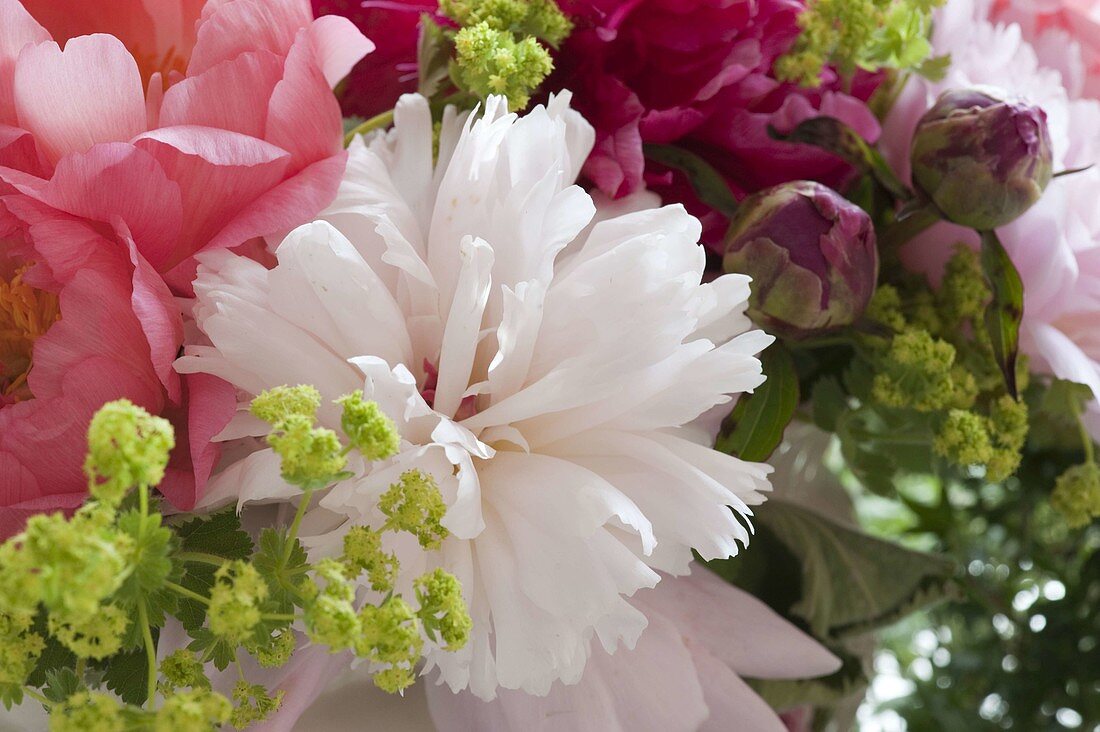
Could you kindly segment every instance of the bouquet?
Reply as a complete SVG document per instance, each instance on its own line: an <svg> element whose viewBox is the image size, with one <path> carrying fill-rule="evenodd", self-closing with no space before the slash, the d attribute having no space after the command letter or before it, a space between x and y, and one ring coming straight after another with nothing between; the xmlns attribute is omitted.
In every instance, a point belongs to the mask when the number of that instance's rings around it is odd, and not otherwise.
<svg viewBox="0 0 1100 732"><path fill-rule="evenodd" d="M1100 721L1095 605L1100 597L1100 325L1100 96L1100 10L1082 0L243 0L0 0L0 730L601 730L1089 729Z"/></svg>

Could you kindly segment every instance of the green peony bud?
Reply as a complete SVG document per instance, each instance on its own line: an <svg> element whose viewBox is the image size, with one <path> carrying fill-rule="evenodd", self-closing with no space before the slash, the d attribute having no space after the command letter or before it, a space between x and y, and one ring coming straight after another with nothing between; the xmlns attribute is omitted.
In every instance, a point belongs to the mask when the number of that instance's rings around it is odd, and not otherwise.
<svg viewBox="0 0 1100 732"><path fill-rule="evenodd" d="M874 291L879 266L874 229L868 214L824 185L807 181L783 184L753 195L742 202L727 234L724 270L752 276L749 315L758 325L772 332L792 338L808 337L850 324L862 315Z"/></svg>
<svg viewBox="0 0 1100 732"><path fill-rule="evenodd" d="M931 200L945 217L954 223L981 230L989 230L1009 223L1024 213L1039 199L1052 177L1051 141L1044 111L1021 101L1008 101L986 90L964 89L945 92L919 122L911 147L913 184Z"/></svg>

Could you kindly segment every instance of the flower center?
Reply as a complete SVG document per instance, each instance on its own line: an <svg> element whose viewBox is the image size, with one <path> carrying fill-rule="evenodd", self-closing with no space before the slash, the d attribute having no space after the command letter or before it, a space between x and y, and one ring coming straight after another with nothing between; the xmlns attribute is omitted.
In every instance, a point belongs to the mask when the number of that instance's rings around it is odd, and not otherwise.
<svg viewBox="0 0 1100 732"><path fill-rule="evenodd" d="M50 328L60 317L58 295L33 288L23 282L23 275L29 266L24 266L16 270L11 280L0 279L0 403L24 400L32 397L26 380L32 364L32 353L34 342Z"/></svg>
<svg viewBox="0 0 1100 732"><path fill-rule="evenodd" d="M161 83L165 89L171 84L171 72L185 73L189 60L186 54L178 53L175 45L167 50L157 49L147 51L140 47L135 46L130 50L137 64L144 83L148 83L153 74L159 72L161 76Z"/></svg>

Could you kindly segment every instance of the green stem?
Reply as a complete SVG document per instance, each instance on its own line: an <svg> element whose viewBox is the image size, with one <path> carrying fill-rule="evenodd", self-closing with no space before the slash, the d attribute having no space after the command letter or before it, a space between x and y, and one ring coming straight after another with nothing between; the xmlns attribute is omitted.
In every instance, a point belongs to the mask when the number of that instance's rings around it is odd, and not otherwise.
<svg viewBox="0 0 1100 732"><path fill-rule="evenodd" d="M294 614L272 614L266 613L261 615L261 620L274 621L288 621L292 622L299 619L301 617Z"/></svg>
<svg viewBox="0 0 1100 732"><path fill-rule="evenodd" d="M1086 463L1090 464L1094 463L1094 450L1093 441L1086 426L1082 415L1078 415L1077 420L1080 433L1084 448Z"/></svg>
<svg viewBox="0 0 1100 732"><path fill-rule="evenodd" d="M909 216L886 227L879 238L880 249L884 251L894 251L942 219L934 207L930 204L922 208L912 212Z"/></svg>
<svg viewBox="0 0 1100 732"><path fill-rule="evenodd" d="M205 597L182 586L172 582L166 582L165 587L183 596L201 603L208 606L210 603L210 599Z"/></svg>
<svg viewBox="0 0 1100 732"><path fill-rule="evenodd" d="M41 694L28 687L24 687L23 691L25 695L39 702L48 708L53 706L55 704Z"/></svg>
<svg viewBox="0 0 1100 732"><path fill-rule="evenodd" d="M86 665L86 659L82 658L78 658L76 662L75 669L75 673L78 678L82 680L85 671Z"/></svg>
<svg viewBox="0 0 1100 732"><path fill-rule="evenodd" d="M148 491L148 486L144 485L139 485L139 506L141 516L144 520L148 515L149 498Z"/></svg>
<svg viewBox="0 0 1100 732"><path fill-rule="evenodd" d="M344 142L345 147L349 146L356 136L364 134L379 128L387 127L393 122L394 116L394 110L389 110L368 119L351 130L345 135Z"/></svg>
<svg viewBox="0 0 1100 732"><path fill-rule="evenodd" d="M209 564L220 567L229 561L225 558L212 554L200 552L183 551L176 554L177 558L183 561L188 562Z"/></svg>
<svg viewBox="0 0 1100 732"><path fill-rule="evenodd" d="M151 708L155 699L157 674L156 649L152 636L146 604L144 599L138 603L138 621L141 627L146 653L148 667L147 672L147 706Z"/></svg>
<svg viewBox="0 0 1100 732"><path fill-rule="evenodd" d="M300 524L306 511L312 495L313 490L305 490L299 504L288 534L288 539L284 549L280 570L288 564L293 546L296 539Z"/></svg>

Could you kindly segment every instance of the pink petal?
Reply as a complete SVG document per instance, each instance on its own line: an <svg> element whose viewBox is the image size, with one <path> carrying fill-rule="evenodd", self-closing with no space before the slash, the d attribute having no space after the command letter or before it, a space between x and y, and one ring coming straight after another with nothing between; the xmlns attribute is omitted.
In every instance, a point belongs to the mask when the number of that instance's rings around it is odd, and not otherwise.
<svg viewBox="0 0 1100 732"><path fill-rule="evenodd" d="M225 427L236 412L236 395L234 387L221 379L207 374L188 374L183 377L184 395L184 409L167 414L176 428L177 445L164 480L158 487L173 505L182 510L191 510L205 492L207 482L221 453L221 445L212 439Z"/></svg>
<svg viewBox="0 0 1100 732"><path fill-rule="evenodd" d="M17 123L17 117L14 106L13 82L15 63L22 48L29 44L43 43L50 40L50 35L27 11L18 0L0 0L0 124L13 125Z"/></svg>
<svg viewBox="0 0 1100 732"><path fill-rule="evenodd" d="M53 42L24 47L16 63L14 79L14 100L20 126L34 133L40 150L50 162L56 162L67 153L85 151L97 142L127 141L145 130L147 121L142 82L136 63L119 40L106 34L72 38L63 51Z"/></svg>
<svg viewBox="0 0 1100 732"><path fill-rule="evenodd" d="M750 730L754 732L786 732L786 728L775 711L748 686L742 679L727 666L713 657L704 649L695 649L692 643L693 660L703 689L704 698L710 711L710 716L703 725L698 728L698 732L725 732L732 729Z"/></svg>
<svg viewBox="0 0 1100 732"><path fill-rule="evenodd" d="M208 243L207 248L232 248L258 236L283 236L303 221L308 221L326 207L334 199L345 166L346 152L342 151L332 156L314 163L286 181L268 191L246 207Z"/></svg>
<svg viewBox="0 0 1100 732"><path fill-rule="evenodd" d="M178 126L158 129L142 135L135 141L135 145L151 154L159 163L169 178L178 183L183 196L184 226L173 255L157 267L162 271L172 267L207 246L218 232L227 226L241 210L251 205L263 194L267 193L283 179L289 156L286 152L262 140L232 132L208 127Z"/></svg>
<svg viewBox="0 0 1100 732"><path fill-rule="evenodd" d="M128 247L129 258L133 267L131 304L149 346L153 370L165 388L169 399L178 403L181 398L180 376L172 367L183 341L183 324L180 310L166 284L138 251L133 239L127 236L125 240Z"/></svg>
<svg viewBox="0 0 1100 732"><path fill-rule="evenodd" d="M212 11L205 9L199 25L197 39L187 70L188 77L200 74L222 61L235 58L243 52L265 50L282 57L288 52L299 30L308 26L313 20L310 4L304 0L233 0L219 4Z"/></svg>
<svg viewBox="0 0 1100 732"><path fill-rule="evenodd" d="M9 177L18 190L60 211L110 225L117 219L124 222L143 257L158 268L171 258L181 230L183 218L180 188L176 183L168 179L160 165L150 154L128 143L107 143L94 146L86 152L72 154L59 161L49 182L30 183Z"/></svg>
<svg viewBox="0 0 1100 732"><path fill-rule="evenodd" d="M815 677L831 673L840 667L840 660L818 643L754 597L728 583L709 570L696 566L690 576L663 579L656 588L643 596L647 605L654 607L674 621L682 634L696 647L706 648L716 658L743 677L779 679Z"/></svg>
<svg viewBox="0 0 1100 732"><path fill-rule="evenodd" d="M329 87L333 87L348 74L358 61L375 49L375 44L361 33L349 19L336 15L328 15L317 19L309 27L312 48Z"/></svg>
<svg viewBox="0 0 1100 732"><path fill-rule="evenodd" d="M166 92L160 114L161 126L194 125L220 128L263 139L265 135L268 101L283 72L283 58L266 51L243 53L234 59L221 62L202 73L188 78L174 85Z"/></svg>
<svg viewBox="0 0 1100 732"><path fill-rule="evenodd" d="M322 72L314 59L308 31L302 30L286 57L283 79L276 85L269 102L265 139L291 153L292 161L289 172L293 173L316 161L338 153L342 149L341 140L342 120L338 102L325 81Z"/></svg>
<svg viewBox="0 0 1100 732"><path fill-rule="evenodd" d="M40 158L32 135L28 132L16 127L0 124L0 166L6 167L36 175L48 175L47 171Z"/></svg>

